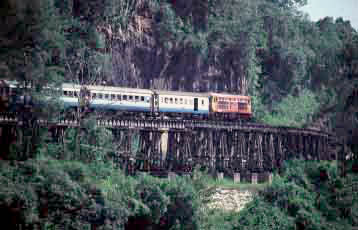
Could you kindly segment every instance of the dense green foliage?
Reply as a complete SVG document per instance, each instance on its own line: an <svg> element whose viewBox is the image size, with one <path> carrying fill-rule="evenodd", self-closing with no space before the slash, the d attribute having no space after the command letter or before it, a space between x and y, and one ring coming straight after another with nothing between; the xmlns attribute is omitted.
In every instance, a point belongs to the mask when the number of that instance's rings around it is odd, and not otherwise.
<svg viewBox="0 0 358 230"><path fill-rule="evenodd" d="M303 90L300 95L295 96L289 95L286 97L276 105L274 105L274 109L272 113L267 113L262 119L267 123L274 125L278 125L285 126L283 125L300 127L302 126L311 120L313 115L318 109L319 104L314 94L307 90Z"/></svg>
<svg viewBox="0 0 358 230"><path fill-rule="evenodd" d="M203 0L198 1L180 0L173 1L161 0L140 1L126 0L96 0L89 3L76 0L37 0L30 4L6 0L1 3L2 30L0 34L0 60L1 78L15 79L25 84L32 83L38 92L45 84L54 84L64 80L82 84L87 83L117 82L113 77L113 67L124 71L125 66L114 66L113 56L115 52L113 48L126 44L139 43L143 37L150 36L164 44L163 51L168 59L180 54L198 57L210 67L220 72L219 76L212 79L213 90L252 95L255 119L277 125L303 126L323 120L325 125L334 128L345 123L343 127L349 127L351 132L356 132L357 120L355 112L357 108L356 98L358 67L358 33L348 22L340 18L334 20L328 17L314 23L310 21L297 9L307 1L282 1L260 0L241 1ZM55 113L55 109L48 109L45 105L43 113L50 117ZM120 78L125 78L127 73L122 71ZM187 75L192 75L193 70L189 69ZM37 92L38 99L43 93ZM139 67L143 63L134 63Z"/></svg>
<svg viewBox="0 0 358 230"><path fill-rule="evenodd" d="M60 1L54 0L37 0L31 4L23 4L19 1L5 1L1 2L2 30L0 34L1 62L2 77L28 82L41 86L63 80L81 83L99 83L104 80L111 80L113 47L118 41L137 40L142 35L146 20L138 21L146 14L151 14L156 23L156 33L168 48L168 52L188 49L203 55L210 66L225 70L224 75L230 75L230 80L225 89L217 89L233 92L241 91L254 97L256 117L260 119L266 116L272 116L281 118L282 114L277 115L276 110L290 109L286 102L292 97L309 93L305 100L309 104L319 102L319 106L313 106L312 111L305 111L306 115L328 109L344 103L356 86L358 56L358 36L356 30L349 23L340 18L335 21L331 18L325 18L313 24L296 8L306 1L271 1L267 0L239 1L234 0L168 1L160 0L140 1L98 0L87 3L75 0ZM293 118L291 114L284 118L286 124L302 125L300 114Z"/></svg>
<svg viewBox="0 0 358 230"><path fill-rule="evenodd" d="M128 177L113 165L111 157L116 150L113 136L108 130L96 127L93 120L79 109L76 117L81 126L77 129L67 129L62 139L54 143L47 131L37 126L35 121L39 118L56 119L61 109L55 87L48 88L43 86L58 86L63 80L83 84L98 84L108 81L112 82L113 67L121 68L121 77L126 78L125 66L114 66L114 47L138 43L146 36L163 43L158 52L175 62L182 53L206 63L209 68L220 70L212 81L213 90L252 95L255 119L276 125L305 126L320 120L339 135L343 137L353 153L352 160L358 161L358 49L358 34L348 21L328 17L313 23L296 8L305 4L306 0L175 0L95 0L91 1L69 0L35 0L26 2L18 0L2 0L0 4L0 79L17 80L25 88L41 106L30 108L14 108L22 115L23 129L19 129L8 153L1 153L0 169L0 216L9 221L8 229L123 229L139 224L156 229L345 229L358 225L357 175L349 174L343 178L338 175L336 166L325 163L292 161L287 164L284 174L276 176L272 185L263 190L241 213L228 213L206 210L203 205L211 191L203 175L193 180L178 177L171 181L146 176ZM198 72L194 67L186 69L185 77L190 78ZM163 68L157 75L164 73Z"/></svg>
<svg viewBox="0 0 358 230"><path fill-rule="evenodd" d="M337 173L337 168L335 163L304 162L295 159L294 161L286 162L284 171L282 175L275 175L273 183L265 188L239 213L215 211L209 211L210 218L206 219L205 225L205 229L303 229L350 229L354 226L358 225L357 219L358 207L357 203L358 199L357 187L358 183L358 178L356 174L350 174L346 177L340 177Z"/></svg>
<svg viewBox="0 0 358 230"><path fill-rule="evenodd" d="M21 163L16 163L1 162L1 169L0 184L5 185L0 187L0 211L3 217L9 218L7 229L33 228L58 229L92 229L96 227L100 229L124 229L125 225L129 225L134 223L138 226L143 222L149 226L159 226L163 229L198 229L199 224L198 220L199 206L200 202L195 192L193 184L186 178L177 177L173 180L169 181L148 176L128 177L109 163L96 163L86 164L76 161L67 161L41 157Z"/></svg>

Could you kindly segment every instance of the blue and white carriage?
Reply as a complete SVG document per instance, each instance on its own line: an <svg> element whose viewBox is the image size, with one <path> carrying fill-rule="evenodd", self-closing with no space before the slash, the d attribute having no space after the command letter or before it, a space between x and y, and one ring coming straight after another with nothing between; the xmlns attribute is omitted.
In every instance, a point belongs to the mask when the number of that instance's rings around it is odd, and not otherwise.
<svg viewBox="0 0 358 230"><path fill-rule="evenodd" d="M210 114L222 115L226 111L221 111L219 104L224 106L227 104L220 104L217 98L219 97L230 98L229 112L238 114L240 116L250 117L252 115L251 106L251 99L247 96L243 96L223 94L182 92L176 91L151 90L134 88L112 87L108 86L80 85L68 83L62 84L62 94L59 99L63 102L66 108L77 107L78 105L80 96L85 96L88 100L90 108L114 111L133 112L140 112L151 113L156 115L161 114L172 116L176 116L180 114L187 114L200 115L200 117L205 117ZM24 103L31 102L31 96L26 96L16 84L10 81L0 81L0 110L8 110L20 103ZM244 97L244 104L239 100L235 99L239 97ZM241 107L245 105L245 111ZM240 111L234 108L241 108ZM219 106L219 110L215 107Z"/></svg>
<svg viewBox="0 0 358 230"><path fill-rule="evenodd" d="M153 92L151 90L130 88L113 87L105 86L94 86L88 85L84 86L89 93L90 104L90 108L95 108L99 109L112 110L116 111L117 110L132 111L149 112L151 111L152 97ZM73 107L77 106L78 102L78 97L82 86L73 84L63 84L62 88L63 90L63 94L62 99L66 107Z"/></svg>
<svg viewBox="0 0 358 230"><path fill-rule="evenodd" d="M158 105L158 111L162 113L182 113L203 114L209 114L209 95L204 93L179 92L177 91L155 91L155 97L157 97Z"/></svg>

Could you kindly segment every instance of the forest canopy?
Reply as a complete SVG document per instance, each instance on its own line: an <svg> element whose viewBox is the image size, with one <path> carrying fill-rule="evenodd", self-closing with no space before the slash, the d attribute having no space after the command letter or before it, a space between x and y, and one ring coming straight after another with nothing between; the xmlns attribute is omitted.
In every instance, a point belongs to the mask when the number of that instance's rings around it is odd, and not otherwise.
<svg viewBox="0 0 358 230"><path fill-rule="evenodd" d="M21 111L22 131L15 130L17 140L11 143L7 156L2 152L0 156L0 214L12 224L13 229L64 229L123 229L131 223L132 217L159 229L180 229L180 220L186 229L198 229L203 220L201 203L202 181L176 177L172 182L144 175L137 177L127 177L114 166L113 156L117 146L110 130L96 126L95 118L79 110L77 116L79 127L67 130L58 142L51 141L48 130L37 125L36 119L53 119L60 114L62 108L56 99L58 95L48 89L57 89L63 81L79 84L107 84L117 86L199 92L224 92L248 95L252 98L255 121L274 125L316 128L331 131L344 141L349 158L358 161L358 65L358 34L349 21L339 18L325 17L313 23L300 9L308 0L48 0L0 0L0 80L15 80L24 86L28 93L41 102L39 108ZM356 196L346 195L345 184L350 185L355 177L350 174L345 180L339 176L335 165L321 164L319 169L315 163L290 162L290 169L258 198L239 217L231 214L225 217L238 230L244 222L256 230L257 222L266 227L272 223L268 216L273 215L279 229L301 225L312 227L306 229L331 229L333 225L342 228L358 223ZM325 181L319 180L322 171L331 176ZM282 191L289 196L281 196ZM208 221L207 225L217 223Z"/></svg>

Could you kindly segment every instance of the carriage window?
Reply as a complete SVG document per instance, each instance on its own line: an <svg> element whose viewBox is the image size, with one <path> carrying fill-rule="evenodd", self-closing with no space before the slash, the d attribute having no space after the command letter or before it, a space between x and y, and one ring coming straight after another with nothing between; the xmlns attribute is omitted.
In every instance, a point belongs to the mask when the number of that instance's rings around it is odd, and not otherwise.
<svg viewBox="0 0 358 230"><path fill-rule="evenodd" d="M96 97L96 93L92 93L92 98L95 99Z"/></svg>
<svg viewBox="0 0 358 230"><path fill-rule="evenodd" d="M139 96L135 96L135 101L139 101Z"/></svg>
<svg viewBox="0 0 358 230"><path fill-rule="evenodd" d="M9 87L6 87L2 88L2 94L6 94L5 95L9 94L10 90Z"/></svg>
<svg viewBox="0 0 358 230"><path fill-rule="evenodd" d="M180 102L178 103L183 104L183 98L180 98Z"/></svg>
<svg viewBox="0 0 358 230"><path fill-rule="evenodd" d="M246 103L244 103L240 102L238 105L239 109L246 109L247 106Z"/></svg>
<svg viewBox="0 0 358 230"><path fill-rule="evenodd" d="M116 97L115 94L111 94L111 100L115 100Z"/></svg>
<svg viewBox="0 0 358 230"><path fill-rule="evenodd" d="M127 95L123 95L123 100L127 100Z"/></svg>
<svg viewBox="0 0 358 230"><path fill-rule="evenodd" d="M141 98L141 102L142 101L146 100L144 98L144 96L141 96L140 100Z"/></svg>
<svg viewBox="0 0 358 230"><path fill-rule="evenodd" d="M121 101L121 95L117 95L117 100Z"/></svg>
<svg viewBox="0 0 358 230"><path fill-rule="evenodd" d="M168 98L166 96L165 101L165 103L168 103Z"/></svg>
<svg viewBox="0 0 358 230"><path fill-rule="evenodd" d="M171 105L172 103L173 105L173 98L171 98L169 100Z"/></svg>
<svg viewBox="0 0 358 230"><path fill-rule="evenodd" d="M76 91L74 91L74 97L78 97L78 92Z"/></svg>
<svg viewBox="0 0 358 230"><path fill-rule="evenodd" d="M105 99L108 99L109 98L109 94L105 94Z"/></svg>
<svg viewBox="0 0 358 230"><path fill-rule="evenodd" d="M63 91L63 95L66 96L67 96L68 92L67 91ZM2 94L2 90L1 88L1 92Z"/></svg>
<svg viewBox="0 0 358 230"><path fill-rule="evenodd" d="M149 103L150 99L150 97L146 97L146 102Z"/></svg>
<svg viewBox="0 0 358 230"><path fill-rule="evenodd" d="M17 95L21 92L20 89L14 88L13 90L12 88L12 93L13 95Z"/></svg>
<svg viewBox="0 0 358 230"><path fill-rule="evenodd" d="M204 105L204 100L202 100L202 105Z"/></svg>
<svg viewBox="0 0 358 230"><path fill-rule="evenodd" d="M175 101L175 104L178 104L178 99L176 97L174 101Z"/></svg>
<svg viewBox="0 0 358 230"><path fill-rule="evenodd" d="M102 99L103 98L103 94L99 93L98 96L99 99Z"/></svg>
<svg viewBox="0 0 358 230"><path fill-rule="evenodd" d="M129 95L128 100L131 101L133 100L133 96L131 95Z"/></svg>

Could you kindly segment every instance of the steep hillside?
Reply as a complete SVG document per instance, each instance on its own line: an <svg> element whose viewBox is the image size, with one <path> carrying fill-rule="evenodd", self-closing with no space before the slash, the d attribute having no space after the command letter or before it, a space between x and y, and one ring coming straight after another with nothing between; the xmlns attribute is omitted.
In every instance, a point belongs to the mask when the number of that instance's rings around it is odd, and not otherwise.
<svg viewBox="0 0 358 230"><path fill-rule="evenodd" d="M275 175L273 183L260 191L258 195L239 212L221 211L209 211L204 222L204 229L216 230L217 229L224 230L243 229L247 230L256 229L294 229L298 230L339 229L353 229L358 227L358 198L357 194L358 178L356 174L348 173L345 178L338 175L335 163L318 162L305 162L296 160L289 162L285 162L286 168L281 175Z"/></svg>
<svg viewBox="0 0 358 230"><path fill-rule="evenodd" d="M337 124L337 112L348 111L348 106L356 108L356 104L349 103L357 89L358 65L358 35L349 22L342 19L325 18L314 24L298 10L298 6L305 5L305 0L276 1L272 0L227 0L96 0L89 2L74 0L37 0L32 4L22 4L20 0L6 1L2 3L1 11L2 17L0 37L1 57L0 67L4 77L35 83L39 87L50 82L69 81L90 84L104 84L134 87L194 91L206 91L229 92L253 96L255 118L271 124L299 126L314 124L334 128Z"/></svg>
<svg viewBox="0 0 358 230"><path fill-rule="evenodd" d="M240 9L252 10L248 3L236 4L237 9L232 9L230 4L225 4L213 12L216 3L208 1L139 1L135 4L131 5L132 13L129 17L127 27L116 31L112 25L108 25L113 33L111 44L113 59L113 74L110 79L114 84L135 87L193 91L223 91L248 94L248 69L251 63L250 57L255 52L254 45L255 41L250 41L250 37L245 35L255 32L257 22L252 21L252 25L245 25L249 28L240 28L243 24L252 19L253 15L237 20L230 19L233 24L227 28L225 24L226 16L235 17ZM236 27L232 35L227 36L224 29L230 29Z"/></svg>

